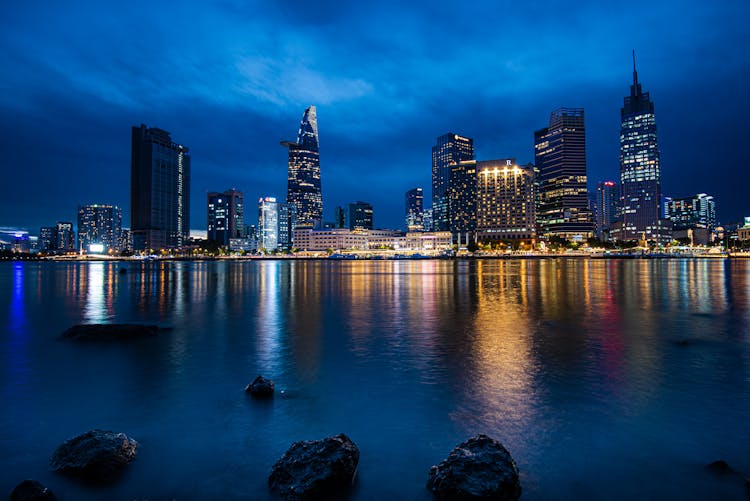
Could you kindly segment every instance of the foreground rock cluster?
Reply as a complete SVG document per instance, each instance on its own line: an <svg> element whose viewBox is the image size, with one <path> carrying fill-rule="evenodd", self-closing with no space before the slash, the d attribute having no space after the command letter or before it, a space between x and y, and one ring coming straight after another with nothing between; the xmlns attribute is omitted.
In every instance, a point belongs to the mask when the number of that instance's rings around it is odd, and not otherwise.
<svg viewBox="0 0 750 501"><path fill-rule="evenodd" d="M40 483L34 480L24 480L14 488L10 496L10 501L54 501L57 499L52 491Z"/></svg>
<svg viewBox="0 0 750 501"><path fill-rule="evenodd" d="M273 396L275 388L274 382L272 380L265 378L261 375L258 375L251 383L246 386L245 391L247 393L254 397L263 398L267 398Z"/></svg>
<svg viewBox="0 0 750 501"><path fill-rule="evenodd" d="M344 433L318 440L295 442L274 465L268 480L270 488L278 492L286 499L322 499L332 494L345 492L354 482L360 454L358 447Z"/></svg>
<svg viewBox="0 0 750 501"><path fill-rule="evenodd" d="M133 439L122 433L100 430L92 430L68 440L59 446L54 452L50 459L50 465L53 470L95 483L103 483L112 481L117 478L128 464L135 459L138 443Z"/></svg>

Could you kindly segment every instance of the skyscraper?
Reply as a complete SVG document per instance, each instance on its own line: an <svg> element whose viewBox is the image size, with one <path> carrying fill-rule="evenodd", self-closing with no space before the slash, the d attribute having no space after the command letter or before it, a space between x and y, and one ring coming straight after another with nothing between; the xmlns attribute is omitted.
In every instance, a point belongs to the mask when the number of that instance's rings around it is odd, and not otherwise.
<svg viewBox="0 0 750 501"><path fill-rule="evenodd" d="M294 229L296 225L296 207L288 203L278 203L278 248L285 250L291 250L293 247L293 243Z"/></svg>
<svg viewBox="0 0 750 501"><path fill-rule="evenodd" d="M621 218L612 236L618 240L659 240L660 225L661 181L661 174L654 106L648 93L643 91L638 79L635 63L635 55L633 51L633 83L630 87L630 95L624 98L624 105L621 111L620 155L621 205Z"/></svg>
<svg viewBox="0 0 750 501"><path fill-rule="evenodd" d="M276 250L278 248L279 236L279 205L275 197L261 197L258 202L258 233L259 247L269 252Z"/></svg>
<svg viewBox="0 0 750 501"><path fill-rule="evenodd" d="M477 170L477 162L473 160L466 160L455 163L450 166L450 172L448 196L448 204L449 230L459 245L468 245L476 239L475 231L476 227L478 183Z"/></svg>
<svg viewBox="0 0 750 501"><path fill-rule="evenodd" d="M474 160L473 139L449 132L437 138L436 144L432 149L432 218L434 231L446 231L450 229L449 206L449 190L451 171L451 166L463 161Z"/></svg>
<svg viewBox="0 0 750 501"><path fill-rule="evenodd" d="M371 204L361 201L356 201L347 205L344 215L345 216L344 227L351 230L358 229L362 229L373 230L373 208Z"/></svg>
<svg viewBox="0 0 750 501"><path fill-rule="evenodd" d="M322 223L323 208L321 188L321 177L319 155L318 127L315 106L310 106L305 110L299 129L297 141L282 141L282 145L289 149L288 160L288 177L287 202L295 207L297 217L296 226L311 227L318 226Z"/></svg>
<svg viewBox="0 0 750 501"><path fill-rule="evenodd" d="M244 198L242 192L234 189L230 189L222 193L213 192L207 193L207 239L216 241L225 246L229 245L229 239L244 238Z"/></svg>
<svg viewBox="0 0 750 501"><path fill-rule="evenodd" d="M150 128L143 124L132 128L131 173L131 230L134 249L138 251L152 249L171 249L180 247L188 240L190 225L190 159L188 148L173 142L168 132L157 128Z"/></svg>
<svg viewBox="0 0 750 501"><path fill-rule="evenodd" d="M609 239L610 226L615 222L617 211L617 202L619 198L617 184L613 181L605 181L597 183L596 200L596 220L595 231L597 238L604 241Z"/></svg>
<svg viewBox="0 0 750 501"><path fill-rule="evenodd" d="M405 222L407 231L424 231L424 219L423 196L423 192L422 188L415 188L406 192L405 197Z"/></svg>
<svg viewBox="0 0 750 501"><path fill-rule="evenodd" d="M119 207L110 205L94 205L79 206L78 213L78 248L85 252L89 251L91 245L102 245L102 252L120 251L120 235L122 227L122 212Z"/></svg>
<svg viewBox="0 0 750 501"><path fill-rule="evenodd" d="M75 236L73 230L73 222L62 222L58 221L55 226L53 240L54 250L61 252L70 252L75 250Z"/></svg>
<svg viewBox="0 0 750 501"><path fill-rule="evenodd" d="M583 108L561 108L551 113L548 127L535 132L535 162L539 172L539 207L537 218L544 236L556 236L567 239L582 239L591 236L593 230L590 211L588 207L586 151L584 112Z"/></svg>
<svg viewBox="0 0 750 501"><path fill-rule="evenodd" d="M713 197L703 193L689 197L679 198L668 198L665 204L665 214L666 218L672 220L674 226L674 230L681 230L698 227L705 228L712 232L715 228L716 224L715 202Z"/></svg>
<svg viewBox="0 0 750 501"><path fill-rule="evenodd" d="M503 159L477 162L478 184L477 207L477 237L480 242L520 240L532 241L536 238L534 169L532 165L518 166L514 158Z"/></svg>

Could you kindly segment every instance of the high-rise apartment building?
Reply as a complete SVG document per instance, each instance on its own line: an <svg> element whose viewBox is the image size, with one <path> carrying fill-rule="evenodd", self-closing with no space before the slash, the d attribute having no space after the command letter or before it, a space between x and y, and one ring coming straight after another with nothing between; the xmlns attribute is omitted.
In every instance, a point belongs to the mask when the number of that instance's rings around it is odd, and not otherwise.
<svg viewBox="0 0 750 501"><path fill-rule="evenodd" d="M544 236L555 236L567 239L585 239L592 235L593 231L591 216L588 205L587 184L586 144L584 117L584 110L580 108L561 108L551 113L548 127L535 131L535 162L539 172L539 204L537 219Z"/></svg>
<svg viewBox="0 0 750 501"><path fill-rule="evenodd" d="M120 241L122 226L122 212L119 207L111 205L94 205L78 206L78 247L79 251L89 252L93 244L97 249L99 245L103 246L96 252L120 251Z"/></svg>
<svg viewBox="0 0 750 501"><path fill-rule="evenodd" d="M477 219L476 223L477 239L482 242L517 240L532 241L536 238L534 169L532 165L519 166L514 158L503 159L477 162L478 186L477 203Z"/></svg>
<svg viewBox="0 0 750 501"><path fill-rule="evenodd" d="M407 231L424 231L424 219L423 196L423 192L422 188L414 188L406 192L405 197L405 222Z"/></svg>
<svg viewBox="0 0 750 501"><path fill-rule="evenodd" d="M477 220L477 191L478 187L477 164L476 160L467 160L451 164L450 171L448 199L449 230L459 245L467 245L476 239L475 233Z"/></svg>
<svg viewBox="0 0 750 501"><path fill-rule="evenodd" d="M609 235L611 226L615 221L617 217L617 205L619 198L619 192L617 184L613 181L603 181L598 183L595 196L596 213L595 228L596 237L601 241L609 240Z"/></svg>
<svg viewBox="0 0 750 501"><path fill-rule="evenodd" d="M75 237L73 229L73 222L57 222L54 229L53 242L54 250L61 252L70 252L75 250Z"/></svg>
<svg viewBox="0 0 750 501"><path fill-rule="evenodd" d="M259 247L269 252L276 250L279 246L279 204L275 197L261 197L258 202L258 233Z"/></svg>
<svg viewBox="0 0 750 501"><path fill-rule="evenodd" d="M661 170L654 107L648 92L644 92L638 78L633 53L633 83L630 87L630 95L624 98L624 104L621 111L620 159L621 203L620 219L612 233L613 238L623 241L634 240L663 240L663 226L660 221L661 215Z"/></svg>
<svg viewBox="0 0 750 501"><path fill-rule="evenodd" d="M190 221L190 158L187 147L173 142L169 133L161 129L148 127L144 124L132 127L131 174L131 232L135 251L179 248L186 243L189 237Z"/></svg>
<svg viewBox="0 0 750 501"><path fill-rule="evenodd" d="M438 137L432 149L432 222L434 231L445 231L450 229L449 200L450 179L452 166L464 161L474 160L473 139L450 132Z"/></svg>
<svg viewBox="0 0 750 501"><path fill-rule="evenodd" d="M667 198L665 204L665 216L673 222L674 230L681 230L698 227L707 229L712 232L716 226L716 211L714 198L704 193L689 197L679 198Z"/></svg>
<svg viewBox="0 0 750 501"><path fill-rule="evenodd" d="M287 202L295 207L297 217L296 225L302 227L311 227L320 226L322 222L323 211L317 118L315 106L310 106L305 110L299 129L297 142L283 141L281 144L289 149L288 158L288 175Z"/></svg>
<svg viewBox="0 0 750 501"><path fill-rule="evenodd" d="M291 250L293 247L294 228L296 227L296 208L294 205L287 203L278 203L278 248L285 250Z"/></svg>
<svg viewBox="0 0 750 501"><path fill-rule="evenodd" d="M221 245L228 246L230 239L244 238L244 198L242 192L234 189L230 189L222 193L216 192L211 192L207 194L207 238L220 243Z"/></svg>
<svg viewBox="0 0 750 501"><path fill-rule="evenodd" d="M362 229L373 230L373 225L374 213L372 205L366 202L361 201L357 201L352 203L347 204L344 214L344 227L351 230L358 229Z"/></svg>

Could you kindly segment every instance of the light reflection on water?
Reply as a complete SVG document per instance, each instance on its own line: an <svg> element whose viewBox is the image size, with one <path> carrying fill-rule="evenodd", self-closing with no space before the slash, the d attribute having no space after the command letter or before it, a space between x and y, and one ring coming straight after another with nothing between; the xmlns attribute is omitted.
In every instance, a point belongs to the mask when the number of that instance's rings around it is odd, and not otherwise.
<svg viewBox="0 0 750 501"><path fill-rule="evenodd" d="M0 263L0 319L6 327L0 342L0 390L9 404L0 416L0 454L19 459L7 466L0 491L27 477L41 478L74 498L195 497L264 498L267 469L291 441L341 431L351 434L363 450L356 499L394 498L429 499L423 489L427 469L470 433L487 432L507 444L522 469L525 499L630 498L702 498L708 493L732 496L742 491L702 476L701 464L722 457L748 474L750 387L748 328L750 320L750 262L702 260L549 260L398 261L346 262L312 261L104 263ZM47 472L46 457L58 442L90 427L117 427L141 439L143 450L131 473L109 491L89 491ZM83 322L144 322L173 328L155 340L115 346L77 346L53 341L69 325ZM242 397L242 387L259 372L273 378L290 396L260 407Z"/></svg>

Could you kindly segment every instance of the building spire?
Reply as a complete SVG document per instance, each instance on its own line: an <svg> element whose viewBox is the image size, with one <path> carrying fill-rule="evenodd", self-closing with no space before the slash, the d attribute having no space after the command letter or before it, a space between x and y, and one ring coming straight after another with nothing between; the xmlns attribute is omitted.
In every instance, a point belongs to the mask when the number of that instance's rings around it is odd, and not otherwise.
<svg viewBox="0 0 750 501"><path fill-rule="evenodd" d="M635 55L635 51L633 48L632 52L633 62L633 74L634 86L637 87L638 83L637 79L636 60Z"/></svg>

